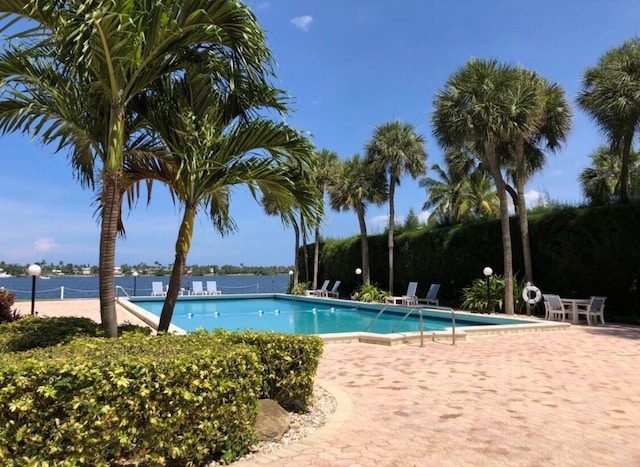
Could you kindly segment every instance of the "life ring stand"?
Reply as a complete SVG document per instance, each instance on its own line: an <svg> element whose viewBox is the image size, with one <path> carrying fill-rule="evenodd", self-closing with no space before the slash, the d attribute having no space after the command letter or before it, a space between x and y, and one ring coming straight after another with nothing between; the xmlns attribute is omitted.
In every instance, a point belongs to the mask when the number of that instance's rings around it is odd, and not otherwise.
<svg viewBox="0 0 640 467"><path fill-rule="evenodd" d="M533 306L540 302L542 298L542 293L537 287L530 283L527 283L523 290L522 295L523 298L527 304ZM533 296L531 295L533 292Z"/></svg>

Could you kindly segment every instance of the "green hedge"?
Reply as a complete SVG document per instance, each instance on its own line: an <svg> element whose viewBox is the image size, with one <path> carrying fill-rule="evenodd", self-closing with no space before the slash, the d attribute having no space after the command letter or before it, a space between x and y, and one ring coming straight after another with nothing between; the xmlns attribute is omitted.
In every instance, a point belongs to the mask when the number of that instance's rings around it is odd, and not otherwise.
<svg viewBox="0 0 640 467"><path fill-rule="evenodd" d="M20 352L0 353L0 378L0 464L6 465L102 465L128 461L142 462L148 465L200 465L217 459L232 460L245 453L255 441L254 427L259 397L270 397L299 408L306 406L312 394L315 374L322 351L322 342L318 337L260 333L203 332L184 336L165 335L152 337L133 332L119 339L78 338L66 344ZM0 338L6 329L0 326Z"/></svg>
<svg viewBox="0 0 640 467"><path fill-rule="evenodd" d="M544 293L554 293L569 297L607 296L605 315L607 321L640 325L640 250L638 244L640 237L640 204L595 207L559 207L532 211L529 216L529 225L534 282ZM504 274L500 220L487 221L478 221L454 226L422 227L400 233L395 237L394 278L394 293L404 293L409 281L419 281L418 296L425 296L430 283L441 283L439 297L441 304L459 307L462 301L462 289L470 286L475 279L481 278L484 266L491 266L496 274ZM347 239L327 240L322 244L319 278L342 279L341 293L344 297L359 287L358 278L353 271L361 265L360 243L358 234ZM372 283L388 289L387 235L369 236ZM524 272L518 217L510 218L514 271L518 279L523 280Z"/></svg>
<svg viewBox="0 0 640 467"><path fill-rule="evenodd" d="M260 397L274 399L285 408L298 411L306 409L312 398L315 377L323 348L323 340L316 336L304 336L250 331L235 333L218 330L215 335L226 341L248 344L255 348L264 368Z"/></svg>

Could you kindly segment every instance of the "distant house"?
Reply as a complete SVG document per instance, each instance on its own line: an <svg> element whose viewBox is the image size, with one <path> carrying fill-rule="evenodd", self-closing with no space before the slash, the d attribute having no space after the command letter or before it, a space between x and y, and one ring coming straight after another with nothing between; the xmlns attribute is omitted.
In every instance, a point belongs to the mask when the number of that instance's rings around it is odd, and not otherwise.
<svg viewBox="0 0 640 467"><path fill-rule="evenodd" d="M91 275L92 269L91 271L91 267L82 267L81 274L84 275Z"/></svg>
<svg viewBox="0 0 640 467"><path fill-rule="evenodd" d="M114 268L114 276L121 276L123 275L122 268L117 266L115 267Z"/></svg>

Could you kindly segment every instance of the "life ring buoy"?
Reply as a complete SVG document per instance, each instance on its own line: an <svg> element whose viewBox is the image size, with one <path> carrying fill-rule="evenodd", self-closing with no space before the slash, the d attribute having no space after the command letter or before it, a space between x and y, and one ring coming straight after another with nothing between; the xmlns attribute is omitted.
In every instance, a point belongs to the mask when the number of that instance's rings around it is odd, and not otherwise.
<svg viewBox="0 0 640 467"><path fill-rule="evenodd" d="M522 292L522 296L526 303L533 306L539 302L542 298L542 293L537 287L530 283L527 283ZM533 292L533 296L531 295Z"/></svg>

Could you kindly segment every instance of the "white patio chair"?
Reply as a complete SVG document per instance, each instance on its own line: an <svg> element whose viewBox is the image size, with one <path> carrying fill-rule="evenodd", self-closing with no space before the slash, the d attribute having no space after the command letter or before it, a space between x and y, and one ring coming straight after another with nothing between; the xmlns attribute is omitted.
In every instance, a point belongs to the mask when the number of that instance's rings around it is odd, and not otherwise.
<svg viewBox="0 0 640 467"><path fill-rule="evenodd" d="M204 295L205 293L203 289L203 285L202 281L193 281L192 283L192 287L191 294L194 295Z"/></svg>
<svg viewBox="0 0 640 467"><path fill-rule="evenodd" d="M162 282L152 282L152 291L151 296L165 296L166 294Z"/></svg>
<svg viewBox="0 0 640 467"><path fill-rule="evenodd" d="M439 304L439 300L437 299L437 295L439 291L440 284L431 284L427 294L425 298L417 298L417 304L435 304L437 307Z"/></svg>
<svg viewBox="0 0 640 467"><path fill-rule="evenodd" d="M330 297L338 298L339 296L338 289L342 281L338 280L334 283L334 284L330 291L328 289L325 296Z"/></svg>
<svg viewBox="0 0 640 467"><path fill-rule="evenodd" d="M557 320L564 321L567 315L567 311L564 306L559 295L553 294L543 294L543 298L545 306L545 319L550 320Z"/></svg>
<svg viewBox="0 0 640 467"><path fill-rule="evenodd" d="M604 309L605 301L607 297L599 296L592 296L588 305L586 308L579 308L577 312L578 316L585 315L588 325L592 325L592 318L596 320L593 324L597 324L598 319L600 319L601 324L605 324L603 315Z"/></svg>
<svg viewBox="0 0 640 467"><path fill-rule="evenodd" d="M217 289L217 282L215 281L207 281L207 287L206 294L209 295L221 295L222 293L221 291Z"/></svg>
<svg viewBox="0 0 640 467"><path fill-rule="evenodd" d="M401 296L389 296L385 297L385 303L392 304L400 304L404 306L415 306L417 303L417 298L416 294L417 290L418 282L409 282L406 293Z"/></svg>

